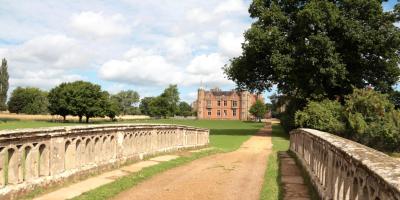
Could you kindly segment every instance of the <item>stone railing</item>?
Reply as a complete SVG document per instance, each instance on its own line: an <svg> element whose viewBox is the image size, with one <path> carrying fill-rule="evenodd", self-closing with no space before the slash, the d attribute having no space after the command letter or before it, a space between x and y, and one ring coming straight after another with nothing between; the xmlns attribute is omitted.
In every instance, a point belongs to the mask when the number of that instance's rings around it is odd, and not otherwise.
<svg viewBox="0 0 400 200"><path fill-rule="evenodd" d="M205 146L209 144L209 130L185 126L173 125L158 125L140 124L134 125L121 124L117 125L104 125L48 128L42 129L25 129L10 131L0 131L0 199L12 199L39 186L45 186L71 179L76 179L87 174L116 167L128 161L139 160L149 156L164 152L172 151L184 148L191 148Z"/></svg>
<svg viewBox="0 0 400 200"><path fill-rule="evenodd" d="M291 132L290 137L290 150L295 153L298 159L309 175L317 191L322 199L343 200L400 200L400 161L388 156L381 152L372 149L360 144L331 134L311 129L298 129Z"/></svg>

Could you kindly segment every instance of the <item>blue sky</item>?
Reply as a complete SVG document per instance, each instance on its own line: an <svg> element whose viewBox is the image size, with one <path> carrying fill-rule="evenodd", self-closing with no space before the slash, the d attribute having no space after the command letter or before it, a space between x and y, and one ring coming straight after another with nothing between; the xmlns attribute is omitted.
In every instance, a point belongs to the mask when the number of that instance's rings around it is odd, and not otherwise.
<svg viewBox="0 0 400 200"><path fill-rule="evenodd" d="M9 63L10 80L11 90L18 86L32 86L47 90L62 82L78 80L86 80L99 84L106 90L113 93L123 90L132 89L138 91L142 97L158 95L169 84L178 84L182 99L189 102L195 100L198 87L212 88L217 86L224 89L233 89L236 85L225 78L221 68L233 57L241 54L240 45L243 41L243 32L252 24L247 12L251 0L172 0L122 0L118 1L108 0L63 1L41 0L2 0L0 8L0 57L6 57ZM396 1L392 0L383 4L386 10L391 9ZM271 93L265 93L266 98Z"/></svg>

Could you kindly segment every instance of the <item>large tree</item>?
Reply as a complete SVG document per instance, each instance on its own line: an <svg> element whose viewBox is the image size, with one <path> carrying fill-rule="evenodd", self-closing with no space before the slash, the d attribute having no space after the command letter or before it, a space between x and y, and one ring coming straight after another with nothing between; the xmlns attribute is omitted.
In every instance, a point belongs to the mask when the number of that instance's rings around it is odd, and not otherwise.
<svg viewBox="0 0 400 200"><path fill-rule="evenodd" d="M109 94L106 92L101 90L101 87L98 85L83 81L77 81L70 83L64 83L52 89L49 94L49 100L50 104L49 109L52 114L56 114L60 115L64 117L68 115L79 116L79 122L82 122L82 117L85 116L86 117L86 121L88 124L90 118L99 116L102 117L110 113L106 113L109 105Z"/></svg>
<svg viewBox="0 0 400 200"><path fill-rule="evenodd" d="M399 5L392 11L385 12L382 7L382 0L311 0L307 1L303 0L280 1L274 0L253 0L249 9L250 16L255 20L250 29L246 31L242 55L233 59L225 69L228 78L236 82L239 88L262 91L277 85L279 91L287 96L297 98L304 103L306 99L317 100L325 98L339 98L343 100L343 96L350 93L354 87L359 88L372 87L384 93L392 91L392 87L398 80L400 73L399 67L400 31L394 24L400 20Z"/></svg>
<svg viewBox="0 0 400 200"><path fill-rule="evenodd" d="M163 92L159 97L159 98L163 99L158 102L160 102L164 101L164 104L166 104L167 114L169 116L173 116L177 114L178 110L178 104L180 99L177 85L169 85Z"/></svg>
<svg viewBox="0 0 400 200"><path fill-rule="evenodd" d="M9 87L9 78L7 60L4 58L3 57L2 64L0 70L0 110L5 111L3 110L7 110L6 102L7 100L7 94Z"/></svg>
<svg viewBox="0 0 400 200"><path fill-rule="evenodd" d="M139 106L140 110L143 115L150 115L150 104L154 99L156 97L144 97L141 101L140 105Z"/></svg>
<svg viewBox="0 0 400 200"><path fill-rule="evenodd" d="M12 93L9 101L8 102L8 107L10 112L13 113L37 114L43 114L48 113L48 107L47 109L48 104L47 93L37 88L26 87L28 88L17 87Z"/></svg>
<svg viewBox="0 0 400 200"><path fill-rule="evenodd" d="M131 114L138 114L138 110L137 106L134 105L139 102L140 98L138 92L132 90L128 90L126 91L121 91L113 96L114 99L117 100L122 108L122 112L124 115Z"/></svg>
<svg viewBox="0 0 400 200"><path fill-rule="evenodd" d="M179 107L178 115L183 116L185 117L190 116L193 114L192 109L192 108L187 102L183 101L181 102L180 102L178 107Z"/></svg>

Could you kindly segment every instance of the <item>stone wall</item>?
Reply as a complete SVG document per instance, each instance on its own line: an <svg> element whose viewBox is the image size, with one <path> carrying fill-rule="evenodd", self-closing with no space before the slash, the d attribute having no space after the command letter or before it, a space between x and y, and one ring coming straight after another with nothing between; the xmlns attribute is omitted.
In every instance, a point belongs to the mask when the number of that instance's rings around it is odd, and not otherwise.
<svg viewBox="0 0 400 200"><path fill-rule="evenodd" d="M129 161L139 160L152 155L184 148L191 148L209 145L209 131L205 129L175 125L151 125L147 124L135 125L118 124L120 125L104 125L69 127L60 127L40 129L25 129L10 131L0 131L0 199L12 199L37 187L51 185L68 180L72 177L83 176L95 172L116 167Z"/></svg>
<svg viewBox="0 0 400 200"><path fill-rule="evenodd" d="M322 199L345 200L351 200L355 199L364 200L400 200L400 161L388 156L383 153L346 139L327 133L310 129L298 129L291 132L290 137L290 150L295 153L299 160L310 176L311 180Z"/></svg>

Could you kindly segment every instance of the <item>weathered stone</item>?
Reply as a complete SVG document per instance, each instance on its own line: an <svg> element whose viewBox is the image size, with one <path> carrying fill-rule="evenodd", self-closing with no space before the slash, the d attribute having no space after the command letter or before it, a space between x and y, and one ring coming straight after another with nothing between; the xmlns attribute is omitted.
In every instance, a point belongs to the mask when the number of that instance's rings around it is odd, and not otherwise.
<svg viewBox="0 0 400 200"><path fill-rule="evenodd" d="M0 199L13 199L20 195L29 191L38 186L43 186L61 182L70 177L82 176L89 173L110 168L112 166L119 166L127 161L141 159L158 153L174 151L179 149L206 146L209 142L209 130L185 126L174 125L128 124L117 124L115 125L104 125L48 128L42 129L26 129L7 131L0 131ZM9 173L4 173L6 168Z"/></svg>
<svg viewBox="0 0 400 200"><path fill-rule="evenodd" d="M396 200L400 199L400 161L380 152L355 142L327 133L310 129L298 129L291 132L290 137L290 150L294 152L309 175L313 183L322 199L347 199L351 200L362 199L375 199Z"/></svg>

